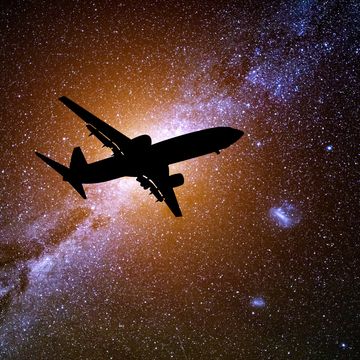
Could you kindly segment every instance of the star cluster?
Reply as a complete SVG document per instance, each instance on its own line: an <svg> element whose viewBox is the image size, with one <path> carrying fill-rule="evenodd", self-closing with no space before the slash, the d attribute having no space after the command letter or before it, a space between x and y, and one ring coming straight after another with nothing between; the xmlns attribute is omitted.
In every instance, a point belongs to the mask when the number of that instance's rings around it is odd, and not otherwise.
<svg viewBox="0 0 360 360"><path fill-rule="evenodd" d="M1 110L0 315L0 358L10 359L356 359L359 353L359 275L358 120L359 2L304 0L272 2L226 1L151 1L3 2L0 6L1 46ZM67 96L130 137L148 133L154 142L211 126L230 126L246 132L242 139L224 151L170 166L170 171L184 173L185 185L175 189L184 217L174 218L164 204L157 203L130 177L84 187L89 199L83 200L59 176L35 157L35 149L68 166L73 147L80 145L89 163L112 154L91 136L82 122L56 99Z"/></svg>

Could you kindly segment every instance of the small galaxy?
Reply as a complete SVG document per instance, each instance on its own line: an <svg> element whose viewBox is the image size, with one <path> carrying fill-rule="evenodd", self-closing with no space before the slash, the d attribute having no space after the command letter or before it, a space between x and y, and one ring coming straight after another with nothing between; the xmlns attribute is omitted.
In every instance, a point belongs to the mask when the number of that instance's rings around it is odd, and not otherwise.
<svg viewBox="0 0 360 360"><path fill-rule="evenodd" d="M269 2L233 1L78 1L66 2L20 1L0 2L1 51L1 105L0 320L0 359L255 359L359 359L360 289L359 264L359 94L358 90L359 36L359 1L303 0ZM183 173L186 182L175 190L184 217L175 219L165 205L157 203L132 177L84 186L88 199L82 199L71 187L34 155L36 150L67 166L74 147L80 146L89 163L112 155L96 138L90 136L83 122L57 99L65 95L129 137L147 134L156 142L193 131L218 126L230 126L246 133L237 143L223 151L169 166L171 173Z"/></svg>
<svg viewBox="0 0 360 360"><path fill-rule="evenodd" d="M265 300L261 297L254 297L256 298L252 298L250 302L251 306L255 308L262 308L266 306L266 304Z"/></svg>
<svg viewBox="0 0 360 360"><path fill-rule="evenodd" d="M270 218L280 227L285 228L289 228L294 226L300 222L301 220L301 216L299 210L293 205L289 203L285 202L282 206L276 207L272 207L269 211Z"/></svg>

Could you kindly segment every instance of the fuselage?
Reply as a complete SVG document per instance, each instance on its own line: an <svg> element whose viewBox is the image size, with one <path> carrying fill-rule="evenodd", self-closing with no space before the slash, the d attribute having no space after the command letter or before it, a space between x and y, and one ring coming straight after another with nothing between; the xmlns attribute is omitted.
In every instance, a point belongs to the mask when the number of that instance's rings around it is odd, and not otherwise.
<svg viewBox="0 0 360 360"><path fill-rule="evenodd" d="M242 131L228 127L218 127L198 131L176 137L150 145L142 147L138 146L124 155L118 155L88 164L83 168L79 174L79 180L83 183L94 183L103 182L126 176L132 176L136 177L144 174L148 176L157 169L166 167L171 164L219 151L229 146L235 142L243 135Z"/></svg>

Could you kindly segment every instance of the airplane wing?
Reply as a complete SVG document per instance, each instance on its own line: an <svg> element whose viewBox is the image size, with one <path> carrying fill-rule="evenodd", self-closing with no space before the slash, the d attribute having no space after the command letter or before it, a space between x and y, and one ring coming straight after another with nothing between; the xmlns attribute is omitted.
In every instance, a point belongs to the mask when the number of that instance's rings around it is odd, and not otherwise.
<svg viewBox="0 0 360 360"><path fill-rule="evenodd" d="M175 216L176 217L181 217L182 215L182 213L177 200L176 196L172 187L168 187L168 188L164 197L165 198L165 202L169 208L173 213Z"/></svg>
<svg viewBox="0 0 360 360"><path fill-rule="evenodd" d="M149 177L141 176L136 179L144 189L149 189L151 194L153 194L160 202L164 201L172 212L176 217L181 217L182 213L172 186L170 182L168 167L166 167L167 171L161 172L152 173Z"/></svg>
<svg viewBox="0 0 360 360"><path fill-rule="evenodd" d="M77 115L88 124L87 127L90 131L92 136L93 134L106 146L111 148L115 153L114 145L121 151L126 150L130 147L131 139L126 136L106 123L95 116L85 109L68 98L63 96L58 99Z"/></svg>

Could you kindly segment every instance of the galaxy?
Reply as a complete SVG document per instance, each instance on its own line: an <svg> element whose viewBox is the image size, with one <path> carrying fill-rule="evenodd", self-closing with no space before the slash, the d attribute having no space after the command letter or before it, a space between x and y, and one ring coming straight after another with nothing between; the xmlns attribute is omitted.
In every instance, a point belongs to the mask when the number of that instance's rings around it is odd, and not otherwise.
<svg viewBox="0 0 360 360"><path fill-rule="evenodd" d="M279 227L288 228L292 227L299 223L301 219L301 215L298 209L293 205L287 202L283 202L282 206L276 207L272 207L269 211L270 218L276 223Z"/></svg>
<svg viewBox="0 0 360 360"><path fill-rule="evenodd" d="M262 308L266 306L266 300L265 302L264 298L260 297L254 297L256 298L252 298L250 302L251 306L255 308Z"/></svg>
<svg viewBox="0 0 360 360"><path fill-rule="evenodd" d="M359 359L360 308L359 293L359 96L358 92L359 34L359 1L328 1L302 0L269 2L233 1L67 1L3 1L0 6L1 46L1 91L0 332L0 359ZM73 148L80 146L89 163L112 155L57 98L65 95L129 137L150 134L153 143L183 134L215 126L230 126L246 133L238 142L223 151L169 166L171 173L183 173L186 183L175 190L184 217L178 218L140 187L134 178L122 178L105 183L84 185L88 200L82 199L65 181L34 155L37 150L68 167Z"/></svg>

